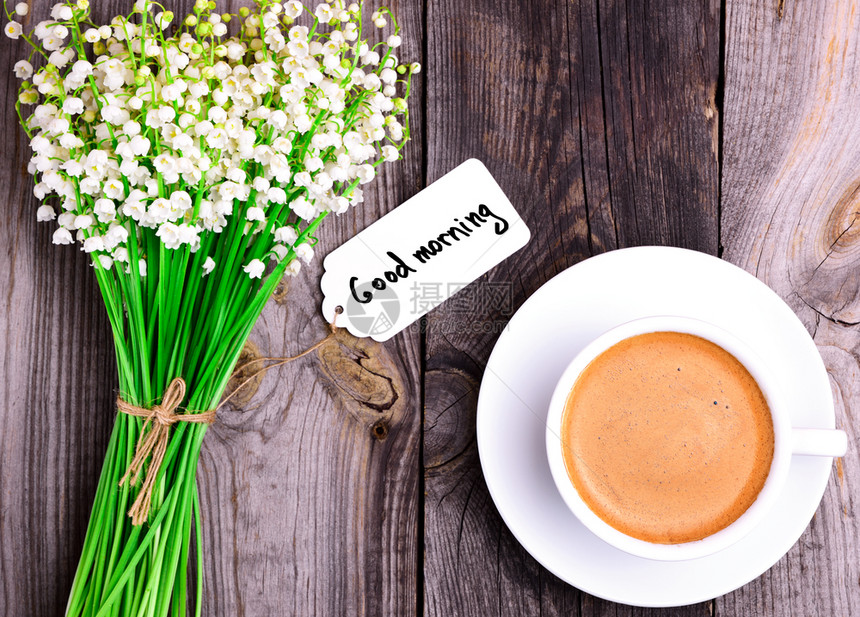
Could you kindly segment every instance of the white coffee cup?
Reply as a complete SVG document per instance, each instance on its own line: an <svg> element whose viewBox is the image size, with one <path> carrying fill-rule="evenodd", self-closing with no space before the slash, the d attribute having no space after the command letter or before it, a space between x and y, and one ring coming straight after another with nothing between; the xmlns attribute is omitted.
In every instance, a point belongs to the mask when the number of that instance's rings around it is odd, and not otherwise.
<svg viewBox="0 0 860 617"><path fill-rule="evenodd" d="M552 395L547 419L546 440L549 463L554 481L567 506L590 531L609 544L630 554L651 559L673 561L698 558L718 552L738 541L759 524L777 500L787 479L792 455L843 456L847 449L847 434L842 430L793 427L781 384L752 349L732 334L714 325L697 319L675 316L654 316L631 321L609 330L587 345L570 363L559 380ZM692 334L713 342L733 355L752 375L766 399L772 415L774 434L774 452L771 467L763 488L751 506L739 518L723 529L698 541L675 544L652 543L628 535L614 528L593 512L579 494L569 476L564 462L561 438L563 413L567 399L579 375L596 357L617 343L634 336L654 332L676 332Z"/></svg>

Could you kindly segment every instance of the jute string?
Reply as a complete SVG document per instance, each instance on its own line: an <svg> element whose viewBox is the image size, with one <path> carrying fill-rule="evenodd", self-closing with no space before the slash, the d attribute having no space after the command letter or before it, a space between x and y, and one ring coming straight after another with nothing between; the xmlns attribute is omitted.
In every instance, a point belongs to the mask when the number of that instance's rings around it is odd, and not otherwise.
<svg viewBox="0 0 860 617"><path fill-rule="evenodd" d="M134 526L143 524L148 518L151 507L152 493L169 441L170 427L177 422L210 424L215 421L217 411L229 401L236 393L260 374L271 368L283 365L307 355L320 347L336 335L337 326L332 322L329 334L315 344L296 355L287 357L264 357L256 358L234 369L234 375L257 362L275 362L256 371L244 380L214 409L198 412L176 413L186 394L186 383L181 377L174 378L167 387L159 404L151 408L138 407L129 403L118 397L116 404L120 412L145 419L133 458L119 484L121 486L128 482L132 486L137 485L146 460L152 456L142 485L136 498L128 512Z"/></svg>
<svg viewBox="0 0 860 617"><path fill-rule="evenodd" d="M316 350L326 343L335 336L338 329L335 323L337 315L335 315L335 320L329 325L330 331L325 337L303 351L293 356L283 357L261 357L255 358L235 368L233 374L236 375L248 367L260 362L273 362L252 373L234 388L232 392L220 402L216 408L216 412L234 397L242 388L252 381L257 376L272 368L283 365L298 359Z"/></svg>
<svg viewBox="0 0 860 617"><path fill-rule="evenodd" d="M133 457L120 483L120 487L128 481L132 486L138 483L145 461L151 456L151 460L146 472L143 484L136 498L128 512L133 525L142 525L148 518L151 506L152 491L168 445L171 424L182 422L211 424L215 420L216 410L211 410L198 413L175 413L186 394L186 384L182 378L178 377L173 379L163 394L161 403L151 408L139 407L126 402L121 397L117 398L117 407L120 412L133 416L146 418Z"/></svg>

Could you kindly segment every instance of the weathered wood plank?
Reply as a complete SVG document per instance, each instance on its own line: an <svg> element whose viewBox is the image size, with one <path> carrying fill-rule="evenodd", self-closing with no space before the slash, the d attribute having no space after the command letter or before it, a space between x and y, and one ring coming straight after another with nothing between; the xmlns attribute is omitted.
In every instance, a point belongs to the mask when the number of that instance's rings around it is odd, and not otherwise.
<svg viewBox="0 0 860 617"><path fill-rule="evenodd" d="M418 516L419 447L421 426L419 333L411 329L384 345L351 337L346 332L308 358L268 372L251 398L246 392L237 408L225 412L205 440L198 477L204 511L204 547L208 580L204 604L209 615L415 615L419 563ZM326 325L319 313L321 264L325 254L422 188L421 83L417 84L413 101L413 140L405 149L405 161L383 167L380 177L367 187L364 205L326 223L318 234L318 259L279 292L264 312L250 340L262 356L286 356L305 348L326 335ZM412 2L388 2L403 27L402 57L421 61L423 27L420 6Z"/></svg>
<svg viewBox="0 0 860 617"><path fill-rule="evenodd" d="M76 248L51 245L52 226L34 220L38 203L32 194L32 181L25 168L31 153L26 136L18 127L14 106L19 81L9 67L29 53L23 40L14 43L3 36L0 53L0 121L5 146L0 153L0 182L4 224L0 225L2 308L0 314L0 398L4 402L0 414L0 614L58 615L63 612L81 547L113 419L116 379L114 359L108 321L89 262ZM49 2L36 3L28 20L34 23L48 16Z"/></svg>
<svg viewBox="0 0 860 617"><path fill-rule="evenodd" d="M717 118L714 100L718 74L719 9L714 3L684 3L647 11L636 3L429 2L427 79L428 181L432 181L471 155L484 161L530 226L531 244L476 283L477 295L492 284L507 285L515 308L552 275L592 254L632 244L671 244L717 252ZM648 613L586 596L548 573L523 550L502 522L488 494L479 464L474 435L477 390L485 362L510 311L499 305L464 313L449 301L428 316L424 452L426 498L424 607L427 615L636 615ZM667 612L676 615L708 615L709 603Z"/></svg>
<svg viewBox="0 0 860 617"><path fill-rule="evenodd" d="M204 523L205 615L415 615L419 563L418 518L420 463L419 333L403 333L384 346L355 339L343 333L312 356L268 372L220 414L205 441L198 475ZM4 149L0 183L9 195L3 206L9 224L0 226L5 268L0 268L0 285L6 291L0 316L0 397L7 403L0 413L0 611L4 614L61 615L82 541L114 413L115 373L108 326L92 275L78 250L50 246L50 225L35 226L31 181L22 168L30 153L14 119L15 77L7 70L0 82L0 123L11 147ZM290 355L323 337L327 329L319 314L321 258L330 250L419 190L422 184L421 83L416 84L413 121L414 141L407 147L405 162L387 166L367 192L363 207L327 222L317 235L319 260L277 293L253 333L248 353L271 356ZM405 58L421 60L423 25L419 3L389 3L402 22ZM95 2L97 17L106 19L131 5L127 1ZM24 48L6 40L0 47L0 66L11 66ZM37 2L31 19L44 19L52 2ZM185 0L171 6L179 15L193 3Z"/></svg>
<svg viewBox="0 0 860 617"><path fill-rule="evenodd" d="M860 613L860 572L856 558L860 551L860 526L856 514L856 479L860 474L857 443L857 392L860 308L858 301L860 255L858 224L860 201L860 124L857 77L860 72L860 25L857 2L786 3L781 17L775 4L731 0L727 4L726 41L722 244L725 258L753 272L781 295L797 313L813 335L828 368L837 406L837 425L849 432L849 453L837 464L819 511L797 545L768 573L740 590L717 600L718 615L852 615Z"/></svg>

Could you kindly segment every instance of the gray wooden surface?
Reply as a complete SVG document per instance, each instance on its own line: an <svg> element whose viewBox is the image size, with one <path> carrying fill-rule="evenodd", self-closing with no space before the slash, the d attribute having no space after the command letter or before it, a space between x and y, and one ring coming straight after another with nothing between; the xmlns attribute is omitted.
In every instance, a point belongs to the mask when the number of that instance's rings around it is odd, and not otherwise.
<svg viewBox="0 0 860 617"><path fill-rule="evenodd" d="M858 401L860 229L860 25L856 2L602 2L402 0L392 5L402 21L406 46L400 56L424 62L413 104L414 139L402 164L386 167L361 208L327 222L319 236L322 255L470 156L483 159L530 226L533 239L525 249L477 281L472 295L436 308L422 324L381 345L341 334L310 357L268 372L226 409L204 442L199 478L204 513L205 615L435 615L529 615L824 616L860 614L856 502ZM837 467L816 517L797 545L769 572L734 593L703 604L675 609L636 609L593 598L554 578L525 552L502 522L486 490L475 445L475 408L483 367L502 326L516 308L553 275L595 253L640 244L671 244L719 255L757 274L792 306L814 336L831 375L839 425L850 433L851 450ZM112 420L115 376L108 326L87 261L76 249L50 245L50 225L36 224L25 140L14 119L15 79L8 68L0 73L0 124L2 132L0 256L0 615L61 615L80 546ZM293 354L323 336L317 264L279 290L253 334L248 356ZM23 54L23 43L0 41L0 66L9 67ZM105 19L131 4L121 0L97 0L97 14ZM32 0L34 19L43 19L51 3ZM165 3L179 13L191 2Z"/></svg>

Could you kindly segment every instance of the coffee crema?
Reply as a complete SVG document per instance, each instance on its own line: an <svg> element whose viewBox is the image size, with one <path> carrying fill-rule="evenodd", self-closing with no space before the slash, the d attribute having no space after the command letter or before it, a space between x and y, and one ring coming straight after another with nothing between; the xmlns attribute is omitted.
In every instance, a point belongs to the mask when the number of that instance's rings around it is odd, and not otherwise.
<svg viewBox="0 0 860 617"><path fill-rule="evenodd" d="M653 543L674 544L700 540L730 525L748 509L763 487L770 470L774 449L774 428L768 404L755 379L735 357L716 344L695 335L675 332L655 332L627 338L598 355L579 376L566 401L562 422L563 455L568 475L584 501L602 520L627 535Z"/></svg>

